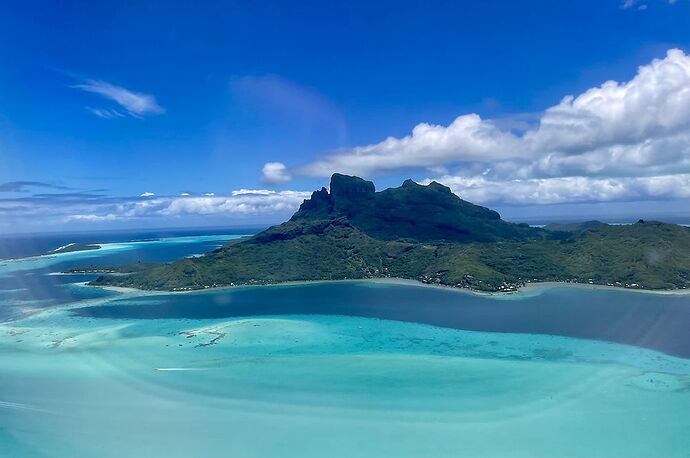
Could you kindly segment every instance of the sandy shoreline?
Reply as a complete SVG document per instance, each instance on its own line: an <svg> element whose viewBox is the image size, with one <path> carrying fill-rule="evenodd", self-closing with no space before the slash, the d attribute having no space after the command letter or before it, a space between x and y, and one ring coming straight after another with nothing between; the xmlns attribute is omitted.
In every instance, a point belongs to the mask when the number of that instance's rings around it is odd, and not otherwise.
<svg viewBox="0 0 690 458"><path fill-rule="evenodd" d="M373 283L441 289L466 294L485 296L517 296L532 293L551 288L579 288L589 290L621 291L660 295L690 295L690 289L664 290L654 290L592 284L565 282L536 282L528 283L514 291L484 291L466 288L459 288L447 285L425 283L417 280L391 277L387 278L344 279L340 280L314 280L292 281L259 285L240 285L179 291L157 290L145 290L127 287L105 286L92 286L123 294L152 295L187 294L254 288L299 286L329 283ZM85 282L81 285L88 286Z"/></svg>

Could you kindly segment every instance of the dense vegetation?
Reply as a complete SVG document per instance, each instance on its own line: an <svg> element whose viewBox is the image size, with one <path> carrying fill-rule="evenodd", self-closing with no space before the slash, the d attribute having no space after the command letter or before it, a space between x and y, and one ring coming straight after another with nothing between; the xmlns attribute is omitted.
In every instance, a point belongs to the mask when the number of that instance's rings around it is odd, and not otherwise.
<svg viewBox="0 0 690 458"><path fill-rule="evenodd" d="M426 187L407 179L401 187L375 192L373 183L356 177L334 174L331 180L330 194L325 188L313 193L311 198L304 203L290 221L299 222L345 217L356 228L375 238L383 240L394 240L407 239L418 242L460 242L508 240L541 239L547 236L548 232L522 224L514 224L503 221L497 212L463 200L451 192L449 188L433 181Z"/></svg>
<svg viewBox="0 0 690 458"><path fill-rule="evenodd" d="M330 193L324 189L313 194L290 220L245 240L229 244L200 258L186 259L169 264L125 266L114 270L120 275L102 275L93 284L165 290L195 289L242 284L263 284L290 281L398 277L433 283L491 291L513 289L526 282L541 281L569 281L653 289L685 288L690 285L690 229L677 225L641 221L632 225L612 226L601 223L544 230L506 222L494 211L463 201L440 184L419 185L408 180L400 187L376 193L371 183L358 178L334 175Z"/></svg>

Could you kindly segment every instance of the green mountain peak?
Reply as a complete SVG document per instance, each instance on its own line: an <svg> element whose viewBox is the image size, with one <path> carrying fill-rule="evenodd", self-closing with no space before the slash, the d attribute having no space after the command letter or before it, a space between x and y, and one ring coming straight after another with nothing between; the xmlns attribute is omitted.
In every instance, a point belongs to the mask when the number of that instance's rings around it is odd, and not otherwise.
<svg viewBox="0 0 690 458"><path fill-rule="evenodd" d="M402 239L429 242L460 242L539 239L545 237L545 231L503 221L497 212L461 199L453 193L450 188L436 182L423 185L408 179L399 187L376 192L374 184L359 177L336 174L331 177L330 192L324 188L313 193L311 197L303 203L290 221L309 221L345 217L355 227L373 237L386 240Z"/></svg>
<svg viewBox="0 0 690 458"><path fill-rule="evenodd" d="M407 179L401 186L377 192L372 182L353 176L334 174L329 187L314 192L300 207L291 219L244 240L233 242L201 257L161 265L137 264L109 269L117 275L102 275L91 284L135 287L145 289L174 290L197 289L245 284L265 284L289 281L397 277L450 286L492 291L510 291L527 282L542 281L563 281L649 289L690 288L690 228L651 221L628 225L609 225L596 221L548 226L549 230L505 222L496 211L462 200L447 187L433 181L426 186ZM94 274L103 272L104 267L93 267ZM88 267L78 272L91 272Z"/></svg>

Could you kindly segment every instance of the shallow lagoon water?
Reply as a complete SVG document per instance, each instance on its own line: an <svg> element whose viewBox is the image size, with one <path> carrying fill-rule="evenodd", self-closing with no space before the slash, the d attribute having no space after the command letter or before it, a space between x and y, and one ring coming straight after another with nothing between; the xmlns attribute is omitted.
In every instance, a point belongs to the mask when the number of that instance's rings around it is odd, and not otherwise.
<svg viewBox="0 0 690 458"><path fill-rule="evenodd" d="M688 296L661 296L621 291L595 291L550 287L523 295L490 297L405 285L355 282L244 289L169 295L127 294L92 298L48 309L0 325L0 457L187 457L191 456L294 457L466 456L687 457L690 450L690 359L635 345L530 332L532 327L500 332L459 329L462 323L477 325L482 306L491 316L508 308L529 310L550 304L563 313L583 302L598 304L614 329L648 306L660 307L657 315L683 319ZM383 310L408 313L395 320L363 316L378 303ZM446 314L456 318L451 327L413 322L425 316L440 319ZM663 335L671 320L658 319L648 335ZM409 316L413 304L432 313ZM463 307L474 311L468 315L447 313ZM307 307L298 314L301 296Z"/></svg>
<svg viewBox="0 0 690 458"><path fill-rule="evenodd" d="M141 262L168 262L188 256L210 251L242 235L215 234L177 237L167 237L153 240L112 242L100 244L101 248L97 250L80 251L43 255L21 258L0 260L0 320L16 318L39 310L58 305L66 305L74 302L113 296L111 292L103 289L75 287L75 282L85 281L94 277L87 275L54 275L69 269L88 266L111 266Z"/></svg>
<svg viewBox="0 0 690 458"><path fill-rule="evenodd" d="M567 286L549 286L514 295L485 295L447 288L431 288L409 283L349 281L280 286L238 288L187 294L161 294L115 300L105 304L74 309L71 313L87 317L144 319L179 318L206 319L258 315L277 315L294 314L359 316L428 324L466 330L557 335L602 340L637 345L678 356L690 357L690 294L668 295Z"/></svg>

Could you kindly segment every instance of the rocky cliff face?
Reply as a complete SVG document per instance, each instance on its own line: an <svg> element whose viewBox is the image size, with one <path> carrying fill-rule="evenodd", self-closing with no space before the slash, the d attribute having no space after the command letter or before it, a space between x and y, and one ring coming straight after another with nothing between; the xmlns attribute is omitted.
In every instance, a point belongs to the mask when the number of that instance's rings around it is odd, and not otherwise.
<svg viewBox="0 0 690 458"><path fill-rule="evenodd" d="M331 178L330 192L324 188L315 192L302 205L291 221L309 221L324 219L346 218L353 226L378 239L389 240L402 239L427 242L437 241L459 242L538 239L544 237L544 230L504 222L496 211L461 200L447 187L435 182L425 186L408 179L399 187L376 192L373 183L357 177L335 174Z"/></svg>
<svg viewBox="0 0 690 458"><path fill-rule="evenodd" d="M375 193L375 186L373 182L362 179L358 177L339 174L332 174L330 186L333 197L337 200L345 200L349 199L358 200L373 198Z"/></svg>

